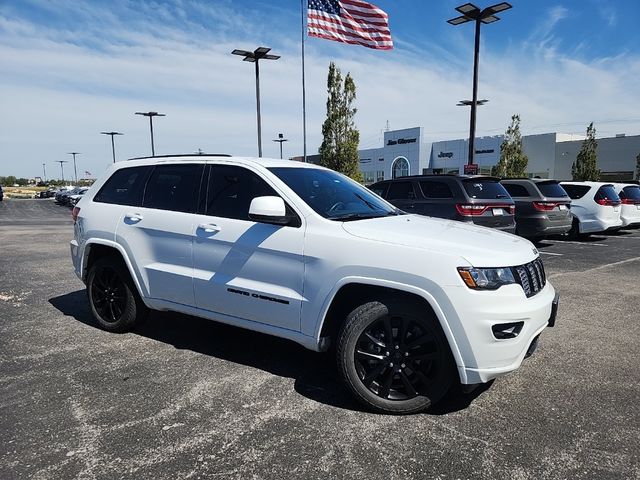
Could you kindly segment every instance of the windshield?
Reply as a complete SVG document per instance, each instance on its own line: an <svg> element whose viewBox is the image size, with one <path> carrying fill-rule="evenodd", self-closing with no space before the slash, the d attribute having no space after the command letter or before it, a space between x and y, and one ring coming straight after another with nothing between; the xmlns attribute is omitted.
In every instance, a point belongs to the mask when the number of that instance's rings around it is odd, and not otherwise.
<svg viewBox="0 0 640 480"><path fill-rule="evenodd" d="M511 197L504 187L497 180L483 179L469 179L462 182L469 197L475 199L510 199Z"/></svg>
<svg viewBox="0 0 640 480"><path fill-rule="evenodd" d="M538 182L536 185L540 191L543 196L551 198L556 197L568 197L567 192L560 186L558 182Z"/></svg>
<svg viewBox="0 0 640 480"><path fill-rule="evenodd" d="M620 193L620 198L636 200L640 200L640 186L627 186L623 188L623 189Z"/></svg>
<svg viewBox="0 0 640 480"><path fill-rule="evenodd" d="M389 205L360 184L334 171L311 168L300 168L278 167L268 169L288 186L306 203L316 212L325 218L344 221L395 215L401 212Z"/></svg>

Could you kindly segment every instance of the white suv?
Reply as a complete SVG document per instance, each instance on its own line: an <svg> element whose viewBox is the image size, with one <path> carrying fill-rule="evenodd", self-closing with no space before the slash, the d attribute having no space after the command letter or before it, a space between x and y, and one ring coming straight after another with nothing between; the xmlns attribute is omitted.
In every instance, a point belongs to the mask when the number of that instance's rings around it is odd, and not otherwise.
<svg viewBox="0 0 640 480"><path fill-rule="evenodd" d="M570 236L587 235L593 233L619 229L623 224L621 218L621 202L619 197L611 183L585 181L583 182L560 182L562 186L571 199L571 212L574 216L572 229L568 232Z"/></svg>
<svg viewBox="0 0 640 480"><path fill-rule="evenodd" d="M636 226L640 226L640 186L636 184L615 183L613 186L621 201L621 218L623 227Z"/></svg>
<svg viewBox="0 0 640 480"><path fill-rule="evenodd" d="M291 161L199 155L194 156L140 159L116 164L87 193L73 210L75 238L70 244L75 273L86 283L91 310L101 327L118 333L129 330L150 310L170 310L195 315L290 339L312 350L323 351L335 346L339 369L349 390L364 404L380 412L415 413L438 401L455 381L467 386L488 381L518 368L526 355L532 353L541 332L555 321L558 297L546 276L538 252L529 241L502 232L453 221L405 214L362 186L340 174L321 167Z"/></svg>

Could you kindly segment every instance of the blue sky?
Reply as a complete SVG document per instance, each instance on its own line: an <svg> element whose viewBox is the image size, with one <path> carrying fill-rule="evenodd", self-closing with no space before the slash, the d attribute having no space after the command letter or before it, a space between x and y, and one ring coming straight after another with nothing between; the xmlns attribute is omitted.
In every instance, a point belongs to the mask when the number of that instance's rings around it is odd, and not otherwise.
<svg viewBox="0 0 640 480"><path fill-rule="evenodd" d="M98 132L113 129L126 134L116 139L118 159L149 154L148 124L133 112L152 109L168 114L154 123L157 153L193 152L197 150L255 156L255 90L252 67L229 54L233 48L252 49L261 45L270 46L283 59L261 65L264 156L278 156L277 132L285 133L285 156L302 153L300 65L300 0L262 1L237 0L163 1L3 0L0 7L0 175L38 176L45 162L49 176L59 176L59 167L52 162L71 158L65 152L80 151L79 171L99 175L111 160L110 142ZM514 8L501 14L502 20L483 29L479 96L491 100L479 110L478 135L494 135L504 131L512 113L521 113L524 134L550 132L583 133L589 121L595 121L599 136L640 133L640 91L637 87L640 76L640 2L634 0L531 1L513 0ZM387 53L318 39L307 40L308 152L317 152L324 113L326 71L330 60L353 75L358 89L356 122L361 132L361 148L380 146L381 134L387 121L392 129L423 125L428 141L466 137L469 111L454 104L471 96L472 25L448 26L460 1L380 0L374 3L388 12L396 49Z"/></svg>

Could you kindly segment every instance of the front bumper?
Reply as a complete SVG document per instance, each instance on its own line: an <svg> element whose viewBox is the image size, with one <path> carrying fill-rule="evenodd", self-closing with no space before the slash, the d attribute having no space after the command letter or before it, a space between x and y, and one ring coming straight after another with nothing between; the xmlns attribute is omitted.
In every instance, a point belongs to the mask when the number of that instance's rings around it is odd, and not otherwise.
<svg viewBox="0 0 640 480"><path fill-rule="evenodd" d="M555 289L548 281L544 288L537 294L527 299L520 285L506 285L495 291L475 291L464 286L447 288L447 294L455 308L459 323L451 328L461 330L454 333L463 364L458 366L461 380L464 384L484 383L517 369L527 354L532 343L546 327L554 325L557 313L558 298ZM494 325L518 322L522 326L514 338L497 339L492 329Z"/></svg>

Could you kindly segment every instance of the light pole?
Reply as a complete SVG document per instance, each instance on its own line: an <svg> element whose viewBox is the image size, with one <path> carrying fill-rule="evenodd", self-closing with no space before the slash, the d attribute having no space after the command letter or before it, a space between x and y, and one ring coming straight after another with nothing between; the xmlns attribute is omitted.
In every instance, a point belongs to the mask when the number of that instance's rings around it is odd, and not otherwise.
<svg viewBox="0 0 640 480"><path fill-rule="evenodd" d="M74 175L75 182L76 186L78 182L77 178L76 159L76 155L78 155L81 153L79 152L69 152L68 154L73 155Z"/></svg>
<svg viewBox="0 0 640 480"><path fill-rule="evenodd" d="M288 141L288 139L284 139L282 133L279 133L278 135L278 139L275 139L272 141L277 142L280 144L280 157L282 160L283 156L283 150L282 143Z"/></svg>
<svg viewBox="0 0 640 480"><path fill-rule="evenodd" d="M467 3L455 8L462 15L448 20L447 22L454 26L466 23L475 20L474 72L473 77L473 97L470 103L471 108L470 121L469 150L468 165L473 164L474 156L474 145L476 125L476 110L478 103L477 95L478 79L478 68L480 40L480 31L482 23L487 24L496 22L500 19L495 14L512 8L512 5L506 2L502 2L482 9L471 3Z"/></svg>
<svg viewBox="0 0 640 480"><path fill-rule="evenodd" d="M47 180L46 171L46 164L44 163L41 165L43 166L44 182L48 181Z"/></svg>
<svg viewBox="0 0 640 480"><path fill-rule="evenodd" d="M256 93L257 119L258 151L258 156L262 158L261 124L260 103L259 71L259 60L263 59L270 60L276 60L281 57L278 55L271 55L267 53L272 49L265 47L259 47L252 52L244 50L234 49L231 53L235 55L244 56L243 61L251 62L255 63Z"/></svg>
<svg viewBox="0 0 640 480"><path fill-rule="evenodd" d="M113 159L113 163L115 163L116 159L115 158L115 151L114 136L117 135L123 135L123 133L112 131L110 132L99 132L102 134L111 136L112 152Z"/></svg>
<svg viewBox="0 0 640 480"><path fill-rule="evenodd" d="M53 162L60 163L61 169L62 182L64 186L64 172L63 165L64 163L68 163L68 161L55 161Z"/></svg>
<svg viewBox="0 0 640 480"><path fill-rule="evenodd" d="M160 117L167 116L164 114L152 111L149 112L135 112L136 115L140 115L144 116L149 117L150 125L151 146L152 152L152 156L155 156L154 141L153 128L153 124L152 119L157 116Z"/></svg>

